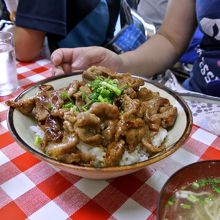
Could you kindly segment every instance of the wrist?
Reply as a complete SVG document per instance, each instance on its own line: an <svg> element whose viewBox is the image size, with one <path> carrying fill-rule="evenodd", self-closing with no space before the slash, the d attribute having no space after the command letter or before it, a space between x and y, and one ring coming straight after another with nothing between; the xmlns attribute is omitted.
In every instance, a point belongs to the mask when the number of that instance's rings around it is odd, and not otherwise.
<svg viewBox="0 0 220 220"><path fill-rule="evenodd" d="M119 66L118 71L123 72L130 72L131 70L131 66L133 65L130 65L129 58L127 55L127 53L122 53L124 54L121 54L118 56L119 60Z"/></svg>

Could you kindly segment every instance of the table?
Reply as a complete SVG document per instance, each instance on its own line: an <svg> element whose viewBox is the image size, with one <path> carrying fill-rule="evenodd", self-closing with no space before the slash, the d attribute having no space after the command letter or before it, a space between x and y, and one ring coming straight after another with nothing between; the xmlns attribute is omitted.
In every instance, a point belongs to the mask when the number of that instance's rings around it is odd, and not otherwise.
<svg viewBox="0 0 220 220"><path fill-rule="evenodd" d="M4 102L9 99L13 99L19 93L36 82L50 76L49 70L52 66L49 60L44 59L40 59L32 63L17 63L17 70L20 88L10 96L0 97L0 217L5 220L12 219L21 219L42 220L51 219L55 220L70 219L78 219L82 220L93 219L97 220L108 219L142 220L143 219L152 220L156 218L156 209L160 191L163 185L166 181L175 171L188 164L201 160L220 159L220 135L204 128L200 127L198 123L193 125L192 131L188 140L183 146L170 156L133 174L118 178L103 181L85 179L56 169L47 163L37 159L27 152L16 143L10 134L7 127L7 114L8 108ZM195 101L187 100L193 109ZM193 114L196 118L197 109Z"/></svg>

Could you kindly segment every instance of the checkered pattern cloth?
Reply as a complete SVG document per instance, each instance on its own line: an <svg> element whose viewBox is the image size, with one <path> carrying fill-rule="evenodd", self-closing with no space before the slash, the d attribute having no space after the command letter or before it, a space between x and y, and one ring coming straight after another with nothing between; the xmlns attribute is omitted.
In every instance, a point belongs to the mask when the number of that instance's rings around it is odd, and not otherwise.
<svg viewBox="0 0 220 220"><path fill-rule="evenodd" d="M15 142L8 130L6 121L8 108L4 102L9 99L13 98L22 91L36 82L50 76L49 68L52 66L48 60L42 59L31 64L17 63L17 70L20 87L16 92L9 96L0 97L0 218L5 220L24 219L39 220L50 219L54 220L73 219L78 219L82 220L95 219L99 220L106 219L140 220L144 219L151 220L156 219L156 209L160 191L165 182L175 171L188 164L201 160L216 159L220 159L220 136L194 125L189 139L180 149L170 156L135 173L118 178L103 181L85 179L56 169L45 162L38 160L29 153L25 151Z"/></svg>

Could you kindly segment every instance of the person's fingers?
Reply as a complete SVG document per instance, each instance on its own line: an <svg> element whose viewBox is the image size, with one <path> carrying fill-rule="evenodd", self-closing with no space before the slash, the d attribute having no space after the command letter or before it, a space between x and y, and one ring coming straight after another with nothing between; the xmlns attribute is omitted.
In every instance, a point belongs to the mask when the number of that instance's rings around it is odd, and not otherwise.
<svg viewBox="0 0 220 220"><path fill-rule="evenodd" d="M73 49L69 48L62 48L55 50L51 55L51 60L55 66L58 66L63 63L71 63L72 61L72 59Z"/></svg>
<svg viewBox="0 0 220 220"><path fill-rule="evenodd" d="M63 69L59 68L56 68L54 71L54 75L57 75L64 74L64 73Z"/></svg>
<svg viewBox="0 0 220 220"><path fill-rule="evenodd" d="M73 57L72 70L86 69L87 68L90 66L95 65L101 65L101 64L105 57L106 53L106 49L101 47L96 47L95 45L94 47L80 48L76 48L74 51Z"/></svg>
<svg viewBox="0 0 220 220"><path fill-rule="evenodd" d="M61 65L64 72L65 73L71 73L72 72L71 63L64 63Z"/></svg>
<svg viewBox="0 0 220 220"><path fill-rule="evenodd" d="M53 76L61 74L65 73L64 72L62 68L63 67L53 67L49 69L49 71L51 74Z"/></svg>
<svg viewBox="0 0 220 220"><path fill-rule="evenodd" d="M114 69L112 70L117 70L120 63L120 59L119 59L118 55L109 50L105 48L96 46L91 47L67 48L58 49L52 53L51 58L52 61L55 66L61 66L63 69L65 73L74 72L72 71L79 70L84 70L93 65L102 66L108 67Z"/></svg>
<svg viewBox="0 0 220 220"><path fill-rule="evenodd" d="M120 67L122 62L121 58L115 53L107 49L102 47L95 46L93 47L82 48L82 49L78 51L74 50L74 53L72 66L72 70L79 70L86 69L91 66L93 65L96 66L104 66L113 70L113 71L117 71Z"/></svg>

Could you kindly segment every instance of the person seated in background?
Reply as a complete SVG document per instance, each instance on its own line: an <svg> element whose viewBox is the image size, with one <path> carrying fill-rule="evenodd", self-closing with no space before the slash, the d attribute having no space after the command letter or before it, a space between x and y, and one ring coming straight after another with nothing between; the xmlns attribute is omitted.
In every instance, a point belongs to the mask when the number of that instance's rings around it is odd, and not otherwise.
<svg viewBox="0 0 220 220"><path fill-rule="evenodd" d="M82 1L78 0L61 0L63 1L45 0L41 1L35 0L19 0L19 1L16 13L14 36L16 56L19 61L31 61L37 58L42 50L46 37L47 39L49 48L51 52L56 49L61 47L66 48L66 47L71 48L83 46L89 46L96 45L101 46L105 44L109 39L113 37L114 29L119 11L120 1L116 0L92 0L94 1L86 0Z"/></svg>
<svg viewBox="0 0 220 220"><path fill-rule="evenodd" d="M163 72L174 65L188 46L198 24L204 35L198 53L198 57L194 64L191 75L183 84L186 89L197 92L207 94L211 94L216 96L220 96L220 87L214 95L212 89L213 82L220 82L220 4L219 0L170 0L168 4L165 17L163 23L158 32L147 41L135 50L118 55L102 47L87 47L71 49L58 49L52 54L51 59L54 65L63 67L63 72L70 72L74 70L85 69L92 65L99 65L108 67L115 71L137 73L142 74L146 77L150 77L159 72Z"/></svg>
<svg viewBox="0 0 220 220"><path fill-rule="evenodd" d="M140 0L136 7L137 12L147 23L152 24L154 25L157 31L160 27L163 21L165 15L168 2L168 0Z"/></svg>

